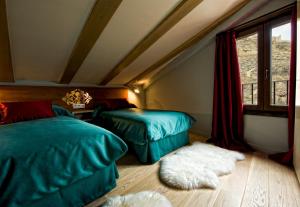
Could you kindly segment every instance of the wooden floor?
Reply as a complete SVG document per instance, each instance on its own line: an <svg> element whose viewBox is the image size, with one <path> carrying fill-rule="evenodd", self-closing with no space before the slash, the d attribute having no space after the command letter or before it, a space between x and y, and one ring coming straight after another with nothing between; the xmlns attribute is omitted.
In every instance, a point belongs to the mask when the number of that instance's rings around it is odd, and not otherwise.
<svg viewBox="0 0 300 207"><path fill-rule="evenodd" d="M202 189L187 191L173 189L163 184L159 179L158 173L159 171L159 163L151 165L141 165L133 155L127 155L118 162L118 166L120 177L118 180L116 188L106 195L87 205L87 207L94 207L99 206L105 201L107 197L132 193L148 190L156 191L161 193L167 197L172 203L174 207L198 207L219 206L230 207L245 206L262 207L266 206L273 207L281 206L288 207L300 207L300 186L293 170L269 160L265 155L258 153L246 154L246 160L238 162L235 169L232 174L220 177L221 182L218 188L214 190L210 189ZM192 141L196 138L192 136Z"/></svg>

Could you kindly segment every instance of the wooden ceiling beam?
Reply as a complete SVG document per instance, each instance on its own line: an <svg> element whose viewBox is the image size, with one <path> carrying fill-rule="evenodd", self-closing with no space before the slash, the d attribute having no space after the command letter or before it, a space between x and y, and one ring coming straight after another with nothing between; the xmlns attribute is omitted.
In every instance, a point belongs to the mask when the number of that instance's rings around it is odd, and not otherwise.
<svg viewBox="0 0 300 207"><path fill-rule="evenodd" d="M247 4L252 0L245 0L243 1L228 12L219 18L210 25L204 29L199 32L169 53L160 59L141 73L126 83L126 85L130 85L136 83L136 82L141 80L146 77L155 70L167 63L185 50L198 42L217 27L227 20L230 17L236 13Z"/></svg>
<svg viewBox="0 0 300 207"><path fill-rule="evenodd" d="M135 60L152 45L161 37L175 25L201 2L204 0L182 0L179 5L164 18L154 29L135 46L117 65L107 74L101 82L100 85L105 85L108 83L119 74L130 64Z"/></svg>
<svg viewBox="0 0 300 207"><path fill-rule="evenodd" d="M80 34L74 47L63 74L60 83L66 84L70 83L80 67L90 51L105 28L119 6L123 0L97 0L83 28Z"/></svg>
<svg viewBox="0 0 300 207"><path fill-rule="evenodd" d="M0 82L14 82L14 76L12 64L10 46L7 17L6 6L6 0L0 0Z"/></svg>

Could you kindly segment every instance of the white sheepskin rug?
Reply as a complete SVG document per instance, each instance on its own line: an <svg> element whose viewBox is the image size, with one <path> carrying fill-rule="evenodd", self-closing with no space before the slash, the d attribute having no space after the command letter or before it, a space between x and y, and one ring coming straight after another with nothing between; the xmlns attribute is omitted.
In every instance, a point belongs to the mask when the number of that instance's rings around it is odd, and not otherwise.
<svg viewBox="0 0 300 207"><path fill-rule="evenodd" d="M165 157L161 162L160 171L160 177L162 181L171 186L181 189L194 189L203 187L214 188L218 187L219 181L218 176L219 176L231 173L235 166L235 162L240 160L244 160L245 156L238 152L228 150L208 144L201 143L196 141L193 145L184 147L180 149L175 153Z"/></svg>
<svg viewBox="0 0 300 207"><path fill-rule="evenodd" d="M107 202L102 206L104 207L172 207L172 206L169 200L164 196L157 192L149 191L144 191L134 194L130 194L123 196L117 196L109 198L108 198Z"/></svg>

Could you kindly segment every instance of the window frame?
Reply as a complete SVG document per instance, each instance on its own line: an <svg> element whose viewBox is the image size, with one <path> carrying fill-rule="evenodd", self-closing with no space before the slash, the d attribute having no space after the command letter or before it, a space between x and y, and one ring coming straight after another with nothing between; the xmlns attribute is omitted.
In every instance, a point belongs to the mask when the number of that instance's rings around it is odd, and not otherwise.
<svg viewBox="0 0 300 207"><path fill-rule="evenodd" d="M291 21L292 11L293 4L285 7L281 9L251 21L235 28L234 30L236 33L236 39L242 38L252 34L257 33L258 55L257 76L257 105L248 105L244 104L244 114L262 115L267 116L272 116L287 117L288 113L288 106L276 106L271 104L271 87L270 83L271 79L271 34L272 28L285 23Z"/></svg>

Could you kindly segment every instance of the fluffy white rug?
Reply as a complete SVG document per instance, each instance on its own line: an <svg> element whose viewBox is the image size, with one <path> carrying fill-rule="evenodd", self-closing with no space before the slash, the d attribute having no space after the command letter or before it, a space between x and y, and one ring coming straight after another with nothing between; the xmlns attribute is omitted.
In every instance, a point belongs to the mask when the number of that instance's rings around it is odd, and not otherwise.
<svg viewBox="0 0 300 207"><path fill-rule="evenodd" d="M216 188L219 183L218 176L228 174L234 169L236 161L245 159L244 155L238 152L228 150L211 145L198 142L195 142L193 145L184 147L175 153L168 156L162 159L160 169L160 177L162 181L171 186L182 189L192 189L204 187Z"/></svg>
<svg viewBox="0 0 300 207"><path fill-rule="evenodd" d="M123 196L117 196L109 198L108 198L107 202L102 206L104 207L172 207L172 206L169 200L164 196L156 192L150 191L144 191L134 194L130 194Z"/></svg>

